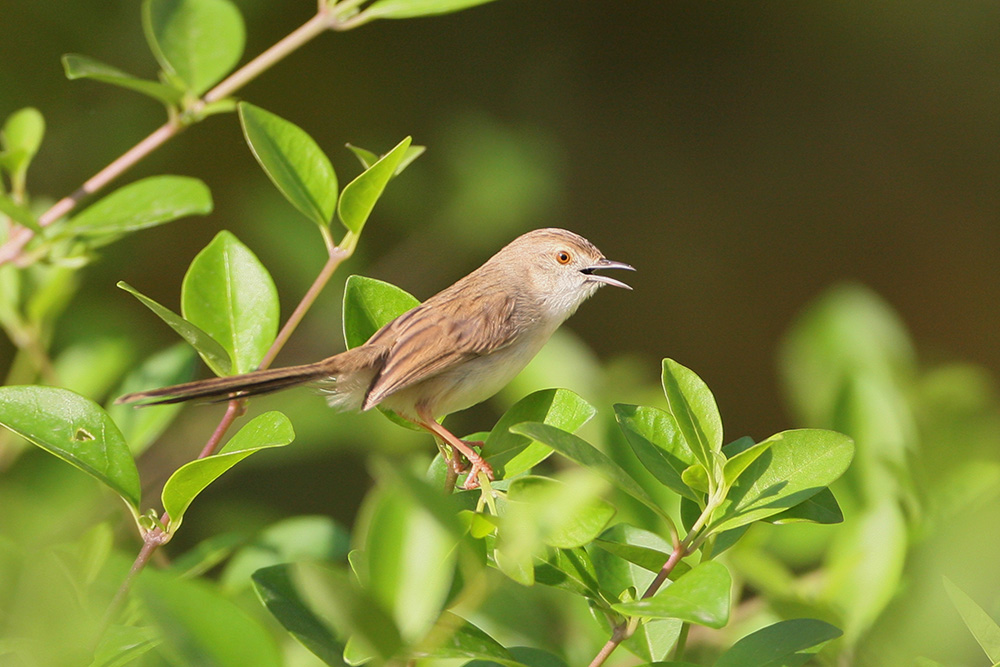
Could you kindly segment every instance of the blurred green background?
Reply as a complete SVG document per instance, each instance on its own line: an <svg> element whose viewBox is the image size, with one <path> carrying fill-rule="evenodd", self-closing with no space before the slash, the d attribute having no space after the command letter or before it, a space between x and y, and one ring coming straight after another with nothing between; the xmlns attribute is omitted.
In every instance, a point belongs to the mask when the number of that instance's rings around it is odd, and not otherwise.
<svg viewBox="0 0 1000 667"><path fill-rule="evenodd" d="M423 299L469 271L516 234L542 225L567 227L588 237L610 257L634 264L633 293L602 291L569 322L566 345L585 345L575 354L549 350L544 373L454 422L469 431L485 428L520 389L545 381L598 397L601 410L655 382L660 357L669 356L696 370L715 392L729 436L764 436L800 424L809 410L794 410L783 394L777 364L780 339L803 308L834 284L852 280L868 286L894 308L912 336L923 367L960 359L990 370L972 374L988 423L978 454L997 459L993 372L1000 364L996 333L1000 325L1000 84L1000 3L839 3L546 2L503 0L459 14L413 21L379 22L348 33L323 35L240 92L242 97L298 123L330 154L343 184L359 170L345 142L384 152L409 133L429 151L390 187L370 222L357 254L331 285L276 363L306 362L341 350L339 287L350 272L391 281ZM115 358L124 365L174 341L172 333L113 284L120 279L174 307L186 264L221 229L229 229L254 250L276 278L286 317L324 262L318 235L273 189L245 147L235 116L218 116L194 127L141 163L122 183L161 172L198 176L212 188L216 212L137 234L102 250L102 259L85 270L82 292L63 320L53 351L83 340L127 338L131 354ZM138 2L87 0L53 7L35 2L5 2L0 50L0 118L28 104L40 108L48 124L46 139L28 177L33 195L63 196L164 121L162 107L140 96L91 81L66 82L58 58L67 51L86 54L137 75L155 77L156 65L143 40ZM295 447L232 474L208 491L178 537L193 541L212 533L210 516L254 524L255 512L272 517L288 512L330 512L348 524L366 481L358 452L370 437L429 449L430 443L373 415L334 417L307 391L265 399L291 416L300 435ZM314 4L238 0L249 31L244 62L308 19ZM191 456L217 412L201 407L175 430L176 449L153 448L142 471L168 471ZM957 583L974 592L998 589L993 545L971 544L953 564L982 575ZM925 454L929 461L946 460L959 435L947 430ZM1 340L0 372L12 354L9 341ZM610 362L617 373L599 374L588 363ZM589 386L617 376L623 384L601 388ZM954 618L957 644L970 644ZM996 502L974 516L997 516Z"/></svg>

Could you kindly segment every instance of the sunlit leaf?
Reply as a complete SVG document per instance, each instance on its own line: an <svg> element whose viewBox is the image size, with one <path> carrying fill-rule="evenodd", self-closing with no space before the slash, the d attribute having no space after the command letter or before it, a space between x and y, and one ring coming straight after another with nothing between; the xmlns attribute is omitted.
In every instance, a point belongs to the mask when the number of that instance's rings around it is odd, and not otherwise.
<svg viewBox="0 0 1000 667"><path fill-rule="evenodd" d="M67 54L62 57L62 62L67 79L72 80L84 78L110 84L135 91L153 98L167 105L175 105L181 101L183 93L178 89L159 82L137 78L114 67L82 55L74 54Z"/></svg>
<svg viewBox="0 0 1000 667"><path fill-rule="evenodd" d="M381 158L377 154L362 148L347 143L347 148L353 152L365 170L371 167ZM426 146L410 145L395 171L393 176L397 176L417 158L425 152Z"/></svg>
<svg viewBox="0 0 1000 667"><path fill-rule="evenodd" d="M682 472L695 462L696 458L681 434L674 418L665 411L652 407L618 404L614 406L617 420L633 451L644 466L658 481L677 493L696 501L699 497L681 478Z"/></svg>
<svg viewBox="0 0 1000 667"><path fill-rule="evenodd" d="M254 156L268 177L291 204L307 217L321 227L326 227L331 221L335 210L338 194L338 183L335 171L327 156L307 133L299 127L275 114L248 103L242 101L237 107L246 140Z"/></svg>
<svg viewBox="0 0 1000 667"><path fill-rule="evenodd" d="M105 632L99 644L94 652L94 658L88 667L121 667L133 662L136 658L157 646L161 641L152 627L112 625Z"/></svg>
<svg viewBox="0 0 1000 667"><path fill-rule="evenodd" d="M143 7L143 25L146 37L153 54L168 77L193 95L199 96L229 72L237 63L242 55L245 39L245 31L242 17L237 7L227 0L145 0Z"/></svg>
<svg viewBox="0 0 1000 667"><path fill-rule="evenodd" d="M194 258L183 280L181 296L181 307L184 318L207 333L222 345L233 361L233 370L238 373L254 370L274 340L277 333L279 314L278 294L271 276L254 254L231 233L223 230Z"/></svg>
<svg viewBox="0 0 1000 667"><path fill-rule="evenodd" d="M707 561L695 567L690 571L648 598L616 604L613 608L623 614L648 618L674 618L714 628L721 628L728 622L730 610L730 591L732 579L728 569L717 561Z"/></svg>
<svg viewBox="0 0 1000 667"><path fill-rule="evenodd" d="M780 513L762 519L768 523L781 524L799 522L805 522L823 524L834 524L841 523L844 518L842 511L832 491L828 488L824 488L812 497Z"/></svg>
<svg viewBox="0 0 1000 667"><path fill-rule="evenodd" d="M450 612L445 612L427 640L434 648L423 650L418 647L414 657L428 657L438 659L492 660L503 664L510 664L515 662L511 653L498 642L481 629ZM438 637L444 635L443 639Z"/></svg>
<svg viewBox="0 0 1000 667"><path fill-rule="evenodd" d="M1000 662L1000 625L978 604L947 577L943 577L944 586L953 604L961 616L965 624L993 663Z"/></svg>
<svg viewBox="0 0 1000 667"><path fill-rule="evenodd" d="M404 158L411 143L411 138L407 137L369 168L363 172L345 187L338 203L338 216L347 229L355 234L360 233L377 201Z"/></svg>
<svg viewBox="0 0 1000 667"><path fill-rule="evenodd" d="M170 517L168 529L172 533L181 525L184 514L192 501L210 484L236 464L261 449L287 445L294 439L294 432L288 418L280 412L273 411L259 415L242 427L217 454L189 462L175 471L165 483L162 493L163 506Z"/></svg>
<svg viewBox="0 0 1000 667"><path fill-rule="evenodd" d="M189 177L165 175L150 177L130 184L118 189L82 211L67 222L65 231L72 234L95 237L106 236L101 242L109 242L127 233L159 225L184 217L194 215L205 215L212 211L213 203L210 191L202 181Z"/></svg>
<svg viewBox="0 0 1000 667"><path fill-rule="evenodd" d="M203 330L152 299L142 294L126 283L120 281L117 286L133 295L184 339L189 344L196 350L208 366L218 375L228 375L232 373L232 364L229 353L224 347L209 334Z"/></svg>
<svg viewBox="0 0 1000 667"><path fill-rule="evenodd" d="M114 490L135 510L139 510L141 493L138 473L131 453L118 427L103 409L92 401L65 389L39 386L11 386L0 388L0 424L20 436L82 470Z"/></svg>
<svg viewBox="0 0 1000 667"><path fill-rule="evenodd" d="M366 8L364 15L370 19L399 19L450 13L487 3L493 0L377 0Z"/></svg>
<svg viewBox="0 0 1000 667"><path fill-rule="evenodd" d="M348 348L354 348L364 343L379 329L393 319L420 304L419 300L407 292L389 283L353 274L346 281L343 300L343 322L345 342Z"/></svg>
<svg viewBox="0 0 1000 667"><path fill-rule="evenodd" d="M591 480L579 475L570 479L570 483L552 478L533 476L522 476L513 480L508 491L508 504L504 519L504 528L509 527L510 522L518 520L529 521L538 532L539 540L549 546L561 548L573 548L582 546L593 540L605 527L616 512L615 507L597 496L601 486L595 488Z"/></svg>
<svg viewBox="0 0 1000 667"><path fill-rule="evenodd" d="M11 177L15 190L23 188L27 170L30 163L40 147L45 131L45 123L42 114L34 107L25 107L9 115L0 129L0 146L4 151L8 159L4 160L4 165Z"/></svg>
<svg viewBox="0 0 1000 667"><path fill-rule="evenodd" d="M670 359L664 359L662 363L662 382L668 405L668 411L673 417L688 447L710 474L714 474L716 454L720 452L723 441L723 432L721 418L713 395L705 383L691 370Z"/></svg>

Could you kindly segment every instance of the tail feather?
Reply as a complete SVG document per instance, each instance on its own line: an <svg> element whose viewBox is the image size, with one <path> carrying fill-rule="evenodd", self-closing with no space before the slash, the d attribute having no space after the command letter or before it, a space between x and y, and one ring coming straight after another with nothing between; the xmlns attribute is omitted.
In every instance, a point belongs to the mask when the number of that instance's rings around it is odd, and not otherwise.
<svg viewBox="0 0 1000 667"><path fill-rule="evenodd" d="M178 403L198 399L221 401L268 393L330 377L333 374L327 364L322 363L255 371L237 376L219 377L185 383L157 389L128 394L117 399L116 403L139 403L145 405L154 405Z"/></svg>

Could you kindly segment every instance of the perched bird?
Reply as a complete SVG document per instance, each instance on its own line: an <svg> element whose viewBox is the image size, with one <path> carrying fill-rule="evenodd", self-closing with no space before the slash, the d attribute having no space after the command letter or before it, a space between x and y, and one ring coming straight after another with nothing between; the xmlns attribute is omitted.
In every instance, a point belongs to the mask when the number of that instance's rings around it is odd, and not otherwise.
<svg viewBox="0 0 1000 667"><path fill-rule="evenodd" d="M365 344L311 364L255 371L240 375L202 380L123 396L116 402L152 404L173 403L197 399L235 399L305 384L321 387L330 405L338 410L366 410L379 405L422 427L466 457L471 466L464 488L476 488L480 470L492 479L492 468L471 446L441 425L437 419L486 400L505 386L527 365L557 328L603 285L632 289L621 281L595 272L605 269L634 269L626 263L609 260L589 241L567 230L550 228L531 231L515 239L474 271L381 328ZM459 473L457 455L452 464Z"/></svg>

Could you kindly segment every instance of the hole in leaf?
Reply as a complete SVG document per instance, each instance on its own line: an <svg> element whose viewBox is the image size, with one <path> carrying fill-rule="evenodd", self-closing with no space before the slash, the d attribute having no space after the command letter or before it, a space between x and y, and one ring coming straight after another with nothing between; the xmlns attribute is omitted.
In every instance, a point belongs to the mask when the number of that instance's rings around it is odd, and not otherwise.
<svg viewBox="0 0 1000 667"><path fill-rule="evenodd" d="M74 440L78 442L83 442L92 441L96 439L90 432L83 428L78 428L74 436Z"/></svg>

